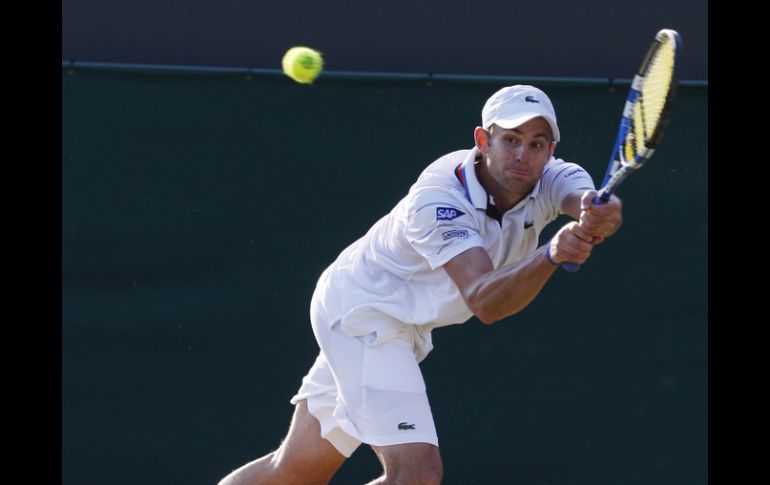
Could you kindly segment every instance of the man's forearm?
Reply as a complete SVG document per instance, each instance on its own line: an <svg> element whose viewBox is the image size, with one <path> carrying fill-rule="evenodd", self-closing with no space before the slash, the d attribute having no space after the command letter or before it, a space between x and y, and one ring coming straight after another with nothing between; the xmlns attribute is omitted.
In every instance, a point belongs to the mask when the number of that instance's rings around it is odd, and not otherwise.
<svg viewBox="0 0 770 485"><path fill-rule="evenodd" d="M523 309L535 298L558 267L546 259L546 245L537 249L533 254L520 264L505 267L486 273L475 281L466 295L466 301L473 312L484 324L492 324Z"/></svg>

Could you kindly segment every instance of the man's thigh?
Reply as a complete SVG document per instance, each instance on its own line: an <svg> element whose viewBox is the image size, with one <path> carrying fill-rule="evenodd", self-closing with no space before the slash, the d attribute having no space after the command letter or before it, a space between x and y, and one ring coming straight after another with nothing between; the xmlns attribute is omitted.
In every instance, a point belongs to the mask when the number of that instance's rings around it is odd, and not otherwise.
<svg viewBox="0 0 770 485"><path fill-rule="evenodd" d="M274 460L278 469L287 472L290 476L298 478L303 483L327 483L341 466L346 458L328 441L321 437L319 421L309 413L306 401L302 400L297 403L289 431L284 441L276 452Z"/></svg>
<svg viewBox="0 0 770 485"><path fill-rule="evenodd" d="M329 442L320 436L320 425L307 409L306 401L302 400L297 403L288 434L277 450L244 465L227 475L218 485L320 485L328 483L346 459Z"/></svg>
<svg viewBox="0 0 770 485"><path fill-rule="evenodd" d="M384 446L371 446L382 465L384 470L384 476L390 481L397 483L439 483L443 475L443 465L438 447L428 443L409 443L400 445Z"/></svg>

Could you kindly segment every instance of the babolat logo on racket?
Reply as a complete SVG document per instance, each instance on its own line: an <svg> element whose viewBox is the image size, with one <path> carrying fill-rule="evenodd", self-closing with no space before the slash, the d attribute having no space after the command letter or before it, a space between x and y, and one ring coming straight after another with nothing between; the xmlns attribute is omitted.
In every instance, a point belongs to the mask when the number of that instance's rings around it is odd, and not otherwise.
<svg viewBox="0 0 770 485"><path fill-rule="evenodd" d="M436 212L436 220L451 220L466 214L458 209L448 207L437 207Z"/></svg>
<svg viewBox="0 0 770 485"><path fill-rule="evenodd" d="M445 241L454 238L467 238L468 236L468 231L466 230L450 230L452 231L447 231L442 233L442 239Z"/></svg>

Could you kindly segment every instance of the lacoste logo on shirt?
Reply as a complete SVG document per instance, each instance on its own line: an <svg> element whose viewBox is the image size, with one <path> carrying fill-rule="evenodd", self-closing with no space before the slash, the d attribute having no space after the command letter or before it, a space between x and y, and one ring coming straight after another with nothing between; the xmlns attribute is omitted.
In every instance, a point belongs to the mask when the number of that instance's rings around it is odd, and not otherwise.
<svg viewBox="0 0 770 485"><path fill-rule="evenodd" d="M466 230L450 230L452 231L447 231L442 233L442 239L445 241L449 239L456 238L467 238L468 236L468 231Z"/></svg>
<svg viewBox="0 0 770 485"><path fill-rule="evenodd" d="M415 429L415 425L413 424L409 424L405 422L402 422L398 424L398 429L401 430L413 430Z"/></svg>
<svg viewBox="0 0 770 485"><path fill-rule="evenodd" d="M534 225L534 221L525 221L524 224L524 229L527 229L533 226Z"/></svg>

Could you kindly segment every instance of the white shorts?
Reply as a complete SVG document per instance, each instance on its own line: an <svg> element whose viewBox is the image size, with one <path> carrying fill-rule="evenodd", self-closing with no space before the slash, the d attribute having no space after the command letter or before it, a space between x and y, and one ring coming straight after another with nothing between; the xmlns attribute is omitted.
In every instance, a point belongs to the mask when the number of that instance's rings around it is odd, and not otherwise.
<svg viewBox="0 0 770 485"><path fill-rule="evenodd" d="M381 446L420 442L438 445L438 440L424 382L415 353L415 339L420 337L413 325L397 323L399 330L393 331L395 320L381 313L377 315L391 331L357 336L348 335L338 322L329 323L325 320L314 299L311 305L311 319L313 330L321 350L314 364L303 380L300 389L291 400L292 405L305 398L310 413L320 421L321 436L331 442L340 453L349 457L362 442L372 445Z"/></svg>

